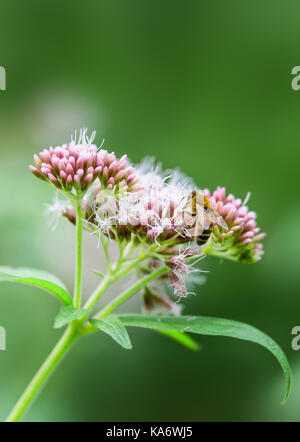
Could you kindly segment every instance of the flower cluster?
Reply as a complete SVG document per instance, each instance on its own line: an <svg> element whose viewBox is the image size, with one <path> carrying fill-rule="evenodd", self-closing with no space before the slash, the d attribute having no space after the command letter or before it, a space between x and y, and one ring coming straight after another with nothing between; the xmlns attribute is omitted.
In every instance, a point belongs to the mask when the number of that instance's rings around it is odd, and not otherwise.
<svg viewBox="0 0 300 442"><path fill-rule="evenodd" d="M109 191L103 192L101 185L96 182L87 194L83 201L83 206L88 229L96 229L114 239L126 239L133 238L136 242L149 244L154 243L159 246L167 241L173 241L177 244L192 240L192 236L184 221L183 213L186 197L192 189L192 184L176 171L172 177L162 173L160 167L154 167L152 162L147 162L135 168L136 181L135 192L129 192L119 195Z"/></svg>
<svg viewBox="0 0 300 442"><path fill-rule="evenodd" d="M172 286L174 290L174 293L180 297L184 297L188 294L185 282L185 278L190 274L191 268L190 264L189 266L185 261L186 255L183 253L174 255L167 261L167 263L171 270L170 275L170 281Z"/></svg>
<svg viewBox="0 0 300 442"><path fill-rule="evenodd" d="M30 166L31 172L40 179L53 183L58 189L68 192L75 191L75 194L81 196L94 181L98 178L102 188L112 190L117 192L122 191L133 191L137 186L137 179L134 173L134 168L128 167L126 154L118 161L114 153L109 153L105 150L97 147L93 142L95 135L94 131L90 137L87 136L87 128L80 131L79 139L76 141L76 133L74 139L69 143L43 150L38 155L34 155L35 166Z"/></svg>
<svg viewBox="0 0 300 442"><path fill-rule="evenodd" d="M214 231L216 241L215 244L216 249L224 253L224 257L228 256L235 257L240 261L253 262L260 260L263 253L263 246L261 241L267 235L264 233L260 233L260 229L256 224L256 213L248 209L247 204L250 194L248 194L245 202L231 194L227 195L225 187L218 187L212 194L207 188L203 193L209 198L212 206L224 219L228 226L228 231L220 233L218 226L215 226Z"/></svg>
<svg viewBox="0 0 300 442"><path fill-rule="evenodd" d="M152 161L147 160L137 167L129 167L126 154L118 160L115 155L93 145L94 133L88 140L85 130L82 130L78 141L72 140L69 144L43 151L35 157L36 167L31 166L31 171L40 178L50 181L57 187L72 195L79 193L81 200L82 216L85 228L123 244L130 241L134 246L152 249L149 258L149 268L158 267L163 263L169 268L169 278L175 294L180 298L190 293L187 288L187 281L195 270L189 262L206 254L242 262L255 262L261 259L263 251L261 241L265 236L256 225L256 214L248 209L247 202L226 194L226 189L220 186L212 193L207 189L200 193L200 202L209 199L209 204L199 209L206 223L203 227L207 240L201 247L195 245L196 226L202 222L197 214L193 214L191 208L191 196L197 190L192 181L177 171L165 172ZM158 306L174 311L173 303L158 292L148 289L144 294L145 309L152 310ZM66 204L58 201L53 206L52 211L64 216L76 225L76 211L71 198ZM217 216L210 218L211 211ZM181 252L182 244L186 249Z"/></svg>
<svg viewBox="0 0 300 442"><path fill-rule="evenodd" d="M138 185L138 179L135 172L134 168L127 165L127 155L123 155L118 161L114 153L115 152L109 153L103 149L98 153L98 163L101 169L101 174L100 172L99 178L101 185L102 190L107 189L115 192L116 193L123 193L140 190L140 187Z"/></svg>

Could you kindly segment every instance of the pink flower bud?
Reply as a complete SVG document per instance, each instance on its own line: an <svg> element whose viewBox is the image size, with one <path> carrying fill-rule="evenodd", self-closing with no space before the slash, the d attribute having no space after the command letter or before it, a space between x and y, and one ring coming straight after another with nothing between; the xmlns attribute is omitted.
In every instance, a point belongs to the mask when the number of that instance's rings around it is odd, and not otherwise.
<svg viewBox="0 0 300 442"><path fill-rule="evenodd" d="M62 170L61 172L60 170L60 178L64 181L68 180L67 179L67 173Z"/></svg>
<svg viewBox="0 0 300 442"><path fill-rule="evenodd" d="M88 174L84 179L84 183L87 184L91 183L93 179L93 175L92 174Z"/></svg>
<svg viewBox="0 0 300 442"><path fill-rule="evenodd" d="M72 177L74 175L74 171L70 163L68 163L66 167L66 171L68 175Z"/></svg>
<svg viewBox="0 0 300 442"><path fill-rule="evenodd" d="M32 173L37 177L44 180L45 178L43 174L42 174L40 170L35 167L31 165L30 164L29 168Z"/></svg>
<svg viewBox="0 0 300 442"><path fill-rule="evenodd" d="M56 177L50 173L48 173L48 177L50 181L57 185L59 185L59 183Z"/></svg>

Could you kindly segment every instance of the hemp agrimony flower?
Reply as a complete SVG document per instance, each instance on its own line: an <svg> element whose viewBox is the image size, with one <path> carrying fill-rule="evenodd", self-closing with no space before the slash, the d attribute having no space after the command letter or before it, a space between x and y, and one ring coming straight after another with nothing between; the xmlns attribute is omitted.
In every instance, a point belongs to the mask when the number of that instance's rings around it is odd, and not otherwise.
<svg viewBox="0 0 300 442"><path fill-rule="evenodd" d="M260 260L263 254L263 245L260 241L266 237L266 233L260 233L260 229L256 224L256 213L249 210L246 204L250 196L250 192L243 203L240 198L235 198L232 194L226 195L226 191L225 187L218 187L212 194L207 188L203 193L209 198L212 205L224 219L228 226L227 232L220 232L220 229L215 224L214 233L215 240L213 248L216 254L219 253L221 257L247 262L255 262Z"/></svg>
<svg viewBox="0 0 300 442"><path fill-rule="evenodd" d="M38 154L34 155L35 166L30 166L31 172L40 179L51 182L58 188L68 192L75 191L75 194L82 195L97 177L101 184L101 189L118 190L133 190L136 184L136 180L133 167L127 167L127 158L125 154L118 162L113 152L109 154L106 150L97 147L93 142L95 135L94 131L90 137L87 136L87 129L81 129L78 140L72 138L70 142L54 148L45 149Z"/></svg>
<svg viewBox="0 0 300 442"><path fill-rule="evenodd" d="M62 304L53 327L66 327L64 333L13 409L7 420L16 421L20 419L62 357L75 341L82 336L99 331L106 333L125 349L131 349L132 345L127 330L130 326L154 329L194 351L198 345L187 333L229 336L258 343L266 348L276 357L284 372L287 383L286 399L289 392L291 376L288 362L280 347L269 337L249 325L226 319L181 315L184 306L181 301L190 293L188 287L192 283L196 295L203 280L198 264L206 254L238 262L254 263L261 259L263 251L261 241L265 237L256 225L256 214L248 209L247 202L226 194L225 188L219 187L213 192L197 189L193 182L177 171L164 172L149 159L134 167L129 164L125 154L118 160L115 154L94 145L95 131L89 138L84 128L78 138L74 137L69 143L53 148L45 149L34 156L35 166L29 166L34 175L55 187L65 197L63 201L56 199L54 204L47 209L47 214L53 213L66 218L76 227L76 257L73 296L57 278L39 270L27 269L0 268L0 281L14 281L43 288L56 296ZM94 271L101 281L84 304L82 300L82 230L90 232L101 245L106 261L106 268ZM97 311L98 301L110 286L130 274L135 274L135 280L131 286L124 285L124 290L110 299L106 305ZM136 293L143 298L143 314L114 314L115 310ZM109 248L112 243L118 245L119 255L114 262ZM200 196L200 203L194 203L193 195ZM192 211L188 208L192 200Z"/></svg>

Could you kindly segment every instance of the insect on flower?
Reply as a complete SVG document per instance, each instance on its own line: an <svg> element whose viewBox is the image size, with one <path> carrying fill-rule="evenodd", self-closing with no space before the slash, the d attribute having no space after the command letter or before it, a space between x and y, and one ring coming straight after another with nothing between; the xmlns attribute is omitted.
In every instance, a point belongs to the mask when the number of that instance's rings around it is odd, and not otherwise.
<svg viewBox="0 0 300 442"><path fill-rule="evenodd" d="M219 225L223 230L228 230L228 227L223 217L212 207L209 199L199 190L194 190L188 196L186 204L183 210L184 214L185 223L189 226L189 230L196 243L201 246L207 243L213 231L215 225Z"/></svg>

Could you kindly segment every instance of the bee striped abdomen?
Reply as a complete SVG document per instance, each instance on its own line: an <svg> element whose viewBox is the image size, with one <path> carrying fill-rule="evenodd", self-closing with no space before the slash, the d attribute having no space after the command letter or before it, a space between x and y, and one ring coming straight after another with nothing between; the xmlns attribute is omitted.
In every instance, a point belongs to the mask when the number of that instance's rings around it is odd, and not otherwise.
<svg viewBox="0 0 300 442"><path fill-rule="evenodd" d="M195 239L198 245L202 245L206 243L209 239L211 235L213 228L213 222L209 227L208 229L203 230L201 234L196 236L196 238Z"/></svg>

